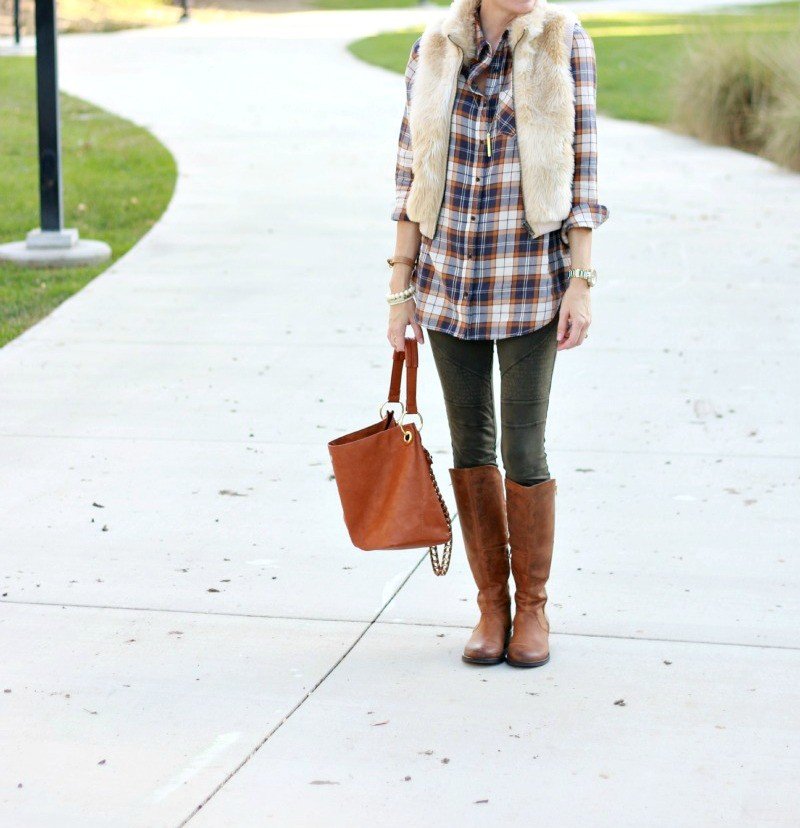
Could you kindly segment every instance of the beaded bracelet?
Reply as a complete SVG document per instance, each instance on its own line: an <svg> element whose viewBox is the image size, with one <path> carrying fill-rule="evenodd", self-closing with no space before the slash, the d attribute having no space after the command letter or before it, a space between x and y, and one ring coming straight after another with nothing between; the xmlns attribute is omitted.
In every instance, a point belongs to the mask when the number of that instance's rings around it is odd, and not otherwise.
<svg viewBox="0 0 800 828"><path fill-rule="evenodd" d="M387 298L394 298L399 297L405 295L409 295L414 292L415 286L413 282L400 291L392 293L387 294Z"/></svg>
<svg viewBox="0 0 800 828"><path fill-rule="evenodd" d="M414 295L415 291L415 286L412 282L410 285L401 291L394 293L388 293L386 297L388 304L392 305L396 304L400 304L406 301Z"/></svg>
<svg viewBox="0 0 800 828"><path fill-rule="evenodd" d="M403 290L396 293L390 293L386 295L387 300L390 304L399 303L405 301L415 293L415 286L412 284Z"/></svg>

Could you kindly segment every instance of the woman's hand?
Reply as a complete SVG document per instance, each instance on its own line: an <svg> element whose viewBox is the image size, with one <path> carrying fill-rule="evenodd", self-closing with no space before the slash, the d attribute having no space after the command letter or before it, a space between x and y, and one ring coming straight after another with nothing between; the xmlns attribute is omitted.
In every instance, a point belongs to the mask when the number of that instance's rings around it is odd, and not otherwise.
<svg viewBox="0 0 800 828"><path fill-rule="evenodd" d="M411 325L416 341L424 344L424 339L422 329L416 318L416 306L414 301L412 297L403 303L389 306L389 319L387 335L388 341L396 351L403 351L405 347L405 335L407 326Z"/></svg>
<svg viewBox="0 0 800 828"><path fill-rule="evenodd" d="M588 329L591 322L590 301L589 293L591 289L587 282L581 278L574 277L569 280L569 285L565 293L560 306L557 334L557 350L564 350L581 345L588 335Z"/></svg>

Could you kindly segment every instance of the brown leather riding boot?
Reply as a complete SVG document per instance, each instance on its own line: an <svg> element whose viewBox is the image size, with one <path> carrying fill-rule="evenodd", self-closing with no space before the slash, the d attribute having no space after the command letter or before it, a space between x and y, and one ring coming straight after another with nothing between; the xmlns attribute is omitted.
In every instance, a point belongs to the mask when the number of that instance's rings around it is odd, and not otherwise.
<svg viewBox="0 0 800 828"><path fill-rule="evenodd" d="M515 611L512 634L507 651L506 662L515 667L537 667L549 661L549 623L545 611L547 595L545 586L550 574L554 537L556 480L551 479L529 486L519 484L505 477L505 485L512 571L515 583Z"/></svg>
<svg viewBox="0 0 800 828"><path fill-rule="evenodd" d="M509 580L508 535L502 474L495 464L466 468L450 468L450 473L468 561L478 590L477 602L481 613L480 619L465 647L462 657L465 662L485 665L500 663L504 660L511 624Z"/></svg>

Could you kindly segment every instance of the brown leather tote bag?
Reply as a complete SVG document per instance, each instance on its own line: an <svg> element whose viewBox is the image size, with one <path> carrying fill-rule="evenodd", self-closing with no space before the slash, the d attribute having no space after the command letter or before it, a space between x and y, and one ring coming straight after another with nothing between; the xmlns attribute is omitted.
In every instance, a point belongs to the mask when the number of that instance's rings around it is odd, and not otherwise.
<svg viewBox="0 0 800 828"><path fill-rule="evenodd" d="M433 472L431 455L423 445L420 436L422 421L416 402L418 351L416 339L405 337L405 351L394 351L388 400L380 406L381 421L330 441L328 446L346 525L353 544L362 550L428 548L432 567L436 575L445 575L449 567L452 545L451 519ZM404 362L406 367L406 405L400 403L400 387ZM391 403L400 404L401 414L399 422L393 410L383 411ZM420 426L403 421L407 415L418 415ZM441 560L436 546L444 543Z"/></svg>

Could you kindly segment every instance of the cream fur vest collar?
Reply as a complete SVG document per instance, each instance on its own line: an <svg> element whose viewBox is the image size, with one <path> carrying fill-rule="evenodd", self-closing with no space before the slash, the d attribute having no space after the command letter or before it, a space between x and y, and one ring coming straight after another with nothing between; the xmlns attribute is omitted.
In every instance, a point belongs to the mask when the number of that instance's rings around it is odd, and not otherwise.
<svg viewBox="0 0 800 828"><path fill-rule="evenodd" d="M559 228L571 209L574 162L573 142L575 123L574 83L570 68L572 33L576 18L573 13L539 0L534 9L513 19L509 26L509 44L512 51L512 91L525 219L534 236ZM409 218L419 224L421 233L430 238L434 237L444 195L452 113L461 64L475 57L473 19L479 0L453 0L446 16L428 24L420 40L417 68L410 92L409 122L412 148L412 181L406 207Z"/></svg>

